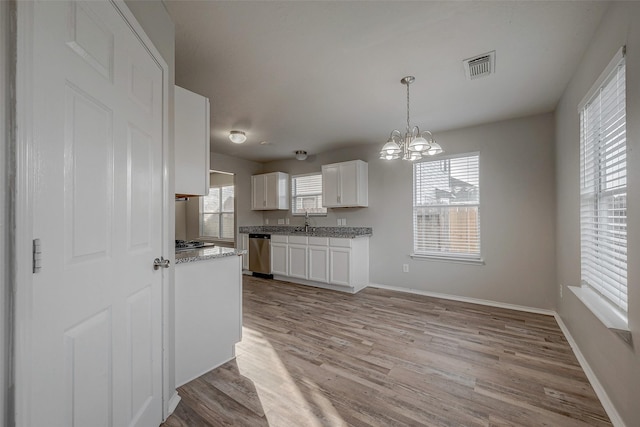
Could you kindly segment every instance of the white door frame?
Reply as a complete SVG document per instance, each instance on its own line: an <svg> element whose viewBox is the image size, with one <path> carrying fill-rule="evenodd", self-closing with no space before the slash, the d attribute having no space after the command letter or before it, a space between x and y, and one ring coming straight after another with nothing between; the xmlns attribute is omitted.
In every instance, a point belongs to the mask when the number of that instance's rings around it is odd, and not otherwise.
<svg viewBox="0 0 640 427"><path fill-rule="evenodd" d="M33 214L36 168L34 156L33 125L34 121L32 99L33 66L32 62L34 25L33 20L33 3L18 1L17 6L16 122L16 145L15 232L15 278L14 359L15 391L14 396L15 426L30 426L29 377L30 358L28 345L31 337L31 326L32 266ZM169 226L169 211L173 203L173 195L169 194L173 158L170 153L169 128L169 69L166 63L123 0L110 0L162 70L163 109L162 148L162 183L163 187L162 212L158 213L162 218L162 251L166 258L173 259L173 244L170 245ZM162 394L163 420L168 416L169 399L175 399L175 390L170 390L169 368L174 359L168 354L169 342L169 305L172 301L169 290L173 288L171 271L162 269Z"/></svg>

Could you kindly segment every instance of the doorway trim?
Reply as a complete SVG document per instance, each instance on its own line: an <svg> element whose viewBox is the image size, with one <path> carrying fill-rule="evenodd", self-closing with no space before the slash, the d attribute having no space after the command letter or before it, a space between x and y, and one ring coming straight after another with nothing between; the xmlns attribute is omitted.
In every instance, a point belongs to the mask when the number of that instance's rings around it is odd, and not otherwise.
<svg viewBox="0 0 640 427"><path fill-rule="evenodd" d="M29 367L31 362L29 351L32 326L30 320L33 314L30 303L32 295L32 267L33 213L37 166L34 154L33 128L34 120L32 100L33 67L32 58L33 53L34 13L33 2L16 2L16 32L15 119L16 132L15 139L15 187L14 192L15 244L13 249L14 287L10 291L15 295L15 307L13 325L14 344L11 350L13 354L14 396L13 408L8 409L14 416L13 425L31 426L30 411ZM162 118L162 210L161 214L162 234L162 252L173 260L173 244L170 245L169 210L172 206L173 196L169 197L173 158L170 148L169 125L169 67L123 0L109 0L162 70ZM163 270L162 275L162 412L162 420L167 418L170 399L175 399L176 391L172 389L170 373L173 360L168 350L173 347L170 342L170 306L172 302L173 276L172 271Z"/></svg>

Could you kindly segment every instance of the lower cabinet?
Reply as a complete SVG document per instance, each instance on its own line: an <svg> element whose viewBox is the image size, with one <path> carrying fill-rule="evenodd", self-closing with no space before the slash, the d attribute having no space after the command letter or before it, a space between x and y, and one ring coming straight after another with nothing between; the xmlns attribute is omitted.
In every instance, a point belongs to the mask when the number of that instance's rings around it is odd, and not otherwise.
<svg viewBox="0 0 640 427"><path fill-rule="evenodd" d="M369 277L369 237L349 238L334 238L272 235L271 251L272 273L277 276L299 283L322 286L322 284L348 288L353 291L357 291L367 286Z"/></svg>
<svg viewBox="0 0 640 427"><path fill-rule="evenodd" d="M286 243L286 236L272 236L271 243L271 273L275 275L288 275L287 262L287 252L288 246ZM283 238L284 243L279 241L278 237Z"/></svg>
<svg viewBox="0 0 640 427"><path fill-rule="evenodd" d="M311 280L323 283L328 283L329 279L329 250L328 246L316 246L308 245L308 279Z"/></svg>
<svg viewBox="0 0 640 427"><path fill-rule="evenodd" d="M288 276L303 279L308 279L307 258L307 246L299 244L290 244L287 251L288 257Z"/></svg>
<svg viewBox="0 0 640 427"><path fill-rule="evenodd" d="M351 261L351 249L339 247L337 248L331 247L329 250L329 263L331 267L329 271L329 283L338 285L349 286L351 281L350 273Z"/></svg>

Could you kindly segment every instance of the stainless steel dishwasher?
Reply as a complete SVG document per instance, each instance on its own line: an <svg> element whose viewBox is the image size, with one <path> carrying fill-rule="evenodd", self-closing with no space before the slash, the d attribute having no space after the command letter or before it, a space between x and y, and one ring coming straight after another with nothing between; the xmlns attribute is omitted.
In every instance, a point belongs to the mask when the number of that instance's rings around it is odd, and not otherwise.
<svg viewBox="0 0 640 427"><path fill-rule="evenodd" d="M249 270L252 271L254 276L268 278L274 278L271 273L270 246L271 234L249 234Z"/></svg>

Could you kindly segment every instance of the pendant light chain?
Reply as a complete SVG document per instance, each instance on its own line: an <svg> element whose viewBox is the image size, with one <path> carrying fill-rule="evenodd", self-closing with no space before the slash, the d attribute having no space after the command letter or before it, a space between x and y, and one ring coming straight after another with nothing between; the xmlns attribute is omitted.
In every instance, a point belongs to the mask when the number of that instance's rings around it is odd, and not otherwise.
<svg viewBox="0 0 640 427"><path fill-rule="evenodd" d="M410 109L409 90L409 83L406 84L407 92L407 128L406 126L407 132L409 132L410 126Z"/></svg>

